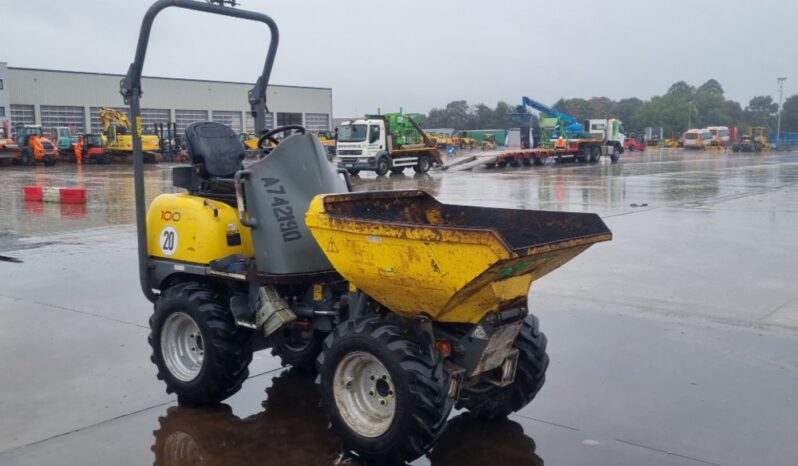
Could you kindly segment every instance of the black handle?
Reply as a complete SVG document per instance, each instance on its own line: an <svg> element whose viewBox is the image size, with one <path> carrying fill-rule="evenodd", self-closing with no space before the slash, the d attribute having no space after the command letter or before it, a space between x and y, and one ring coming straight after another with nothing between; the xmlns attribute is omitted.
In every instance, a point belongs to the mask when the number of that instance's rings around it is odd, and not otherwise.
<svg viewBox="0 0 798 466"><path fill-rule="evenodd" d="M339 174L343 174L344 176L345 183L349 192L352 192L352 186L350 174L347 170L342 168L338 168L337 171Z"/></svg>

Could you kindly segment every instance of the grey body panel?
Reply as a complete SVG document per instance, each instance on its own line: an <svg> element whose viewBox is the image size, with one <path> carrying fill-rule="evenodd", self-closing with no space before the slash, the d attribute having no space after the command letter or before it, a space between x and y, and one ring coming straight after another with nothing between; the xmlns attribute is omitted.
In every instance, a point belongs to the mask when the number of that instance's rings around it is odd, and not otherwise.
<svg viewBox="0 0 798 466"><path fill-rule="evenodd" d="M316 194L347 192L346 184L329 161L324 148L315 136L295 134L285 139L266 157L248 166L249 175L244 184L247 212L253 224L252 233L256 266L259 272L271 274L293 274L325 271L333 268L311 234L305 223L305 214L312 199Z"/></svg>

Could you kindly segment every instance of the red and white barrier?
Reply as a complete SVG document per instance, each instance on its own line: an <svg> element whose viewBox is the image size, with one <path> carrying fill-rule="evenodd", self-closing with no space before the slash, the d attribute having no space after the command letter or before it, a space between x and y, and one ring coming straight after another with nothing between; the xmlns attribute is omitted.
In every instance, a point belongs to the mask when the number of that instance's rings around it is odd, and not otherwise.
<svg viewBox="0 0 798 466"><path fill-rule="evenodd" d="M51 202L75 204L82 204L87 202L87 194L85 188L75 187L53 187L31 186L23 186L25 201L34 201Z"/></svg>

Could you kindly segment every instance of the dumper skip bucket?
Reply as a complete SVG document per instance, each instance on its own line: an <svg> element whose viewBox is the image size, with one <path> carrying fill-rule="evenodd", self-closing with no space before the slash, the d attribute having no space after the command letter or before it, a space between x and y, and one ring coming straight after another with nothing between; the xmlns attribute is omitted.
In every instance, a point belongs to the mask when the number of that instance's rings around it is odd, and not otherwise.
<svg viewBox="0 0 798 466"><path fill-rule="evenodd" d="M423 313L438 321L478 323L486 313L524 304L531 282L557 268L597 242L611 240L611 233L597 214L490 208L442 204L426 192L411 190L318 195L311 202L306 217L306 223L319 245L338 272L356 286L393 311L406 316Z"/></svg>

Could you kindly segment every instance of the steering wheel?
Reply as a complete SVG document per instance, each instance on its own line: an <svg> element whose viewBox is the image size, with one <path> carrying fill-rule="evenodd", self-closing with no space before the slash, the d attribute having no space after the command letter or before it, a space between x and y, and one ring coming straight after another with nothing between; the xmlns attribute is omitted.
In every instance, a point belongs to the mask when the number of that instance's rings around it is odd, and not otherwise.
<svg viewBox="0 0 798 466"><path fill-rule="evenodd" d="M264 147L264 143L267 141L274 143L276 146L280 142L272 136L285 131L292 131L292 130L304 135L306 131L304 127L300 125L285 125L287 126L278 127L264 133L259 137L258 142L258 147L263 151L271 148Z"/></svg>

